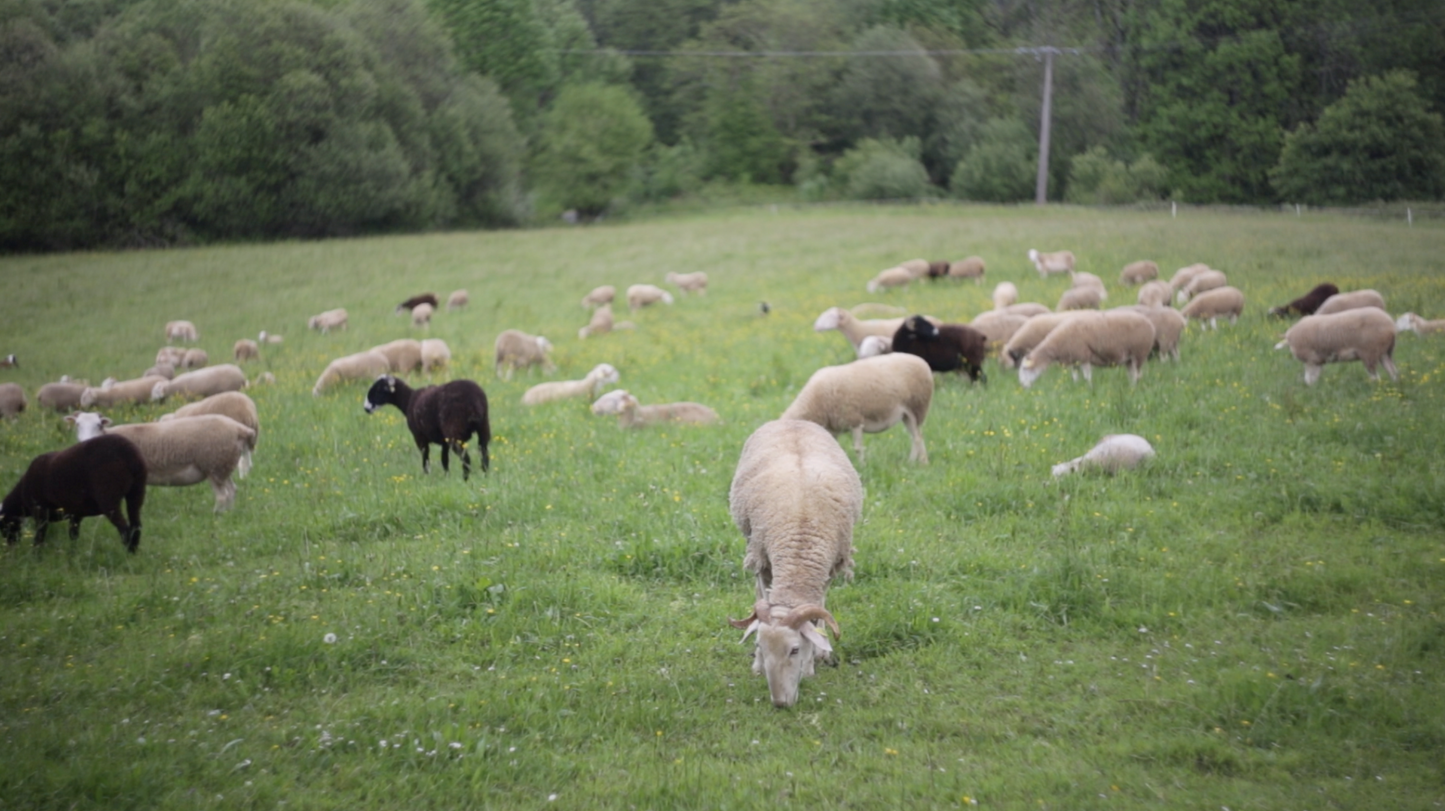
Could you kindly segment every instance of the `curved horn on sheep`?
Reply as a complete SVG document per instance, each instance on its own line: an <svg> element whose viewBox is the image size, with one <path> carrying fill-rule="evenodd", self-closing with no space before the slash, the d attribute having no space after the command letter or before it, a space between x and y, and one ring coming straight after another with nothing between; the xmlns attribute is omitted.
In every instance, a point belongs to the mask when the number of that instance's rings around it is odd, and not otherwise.
<svg viewBox="0 0 1445 811"><path fill-rule="evenodd" d="M728 619L729 624L736 628L746 630L741 642L745 642L750 635L755 631L760 624L768 623L770 618L770 607L767 600L760 599L755 602L753 613L749 616L742 619Z"/></svg>
<svg viewBox="0 0 1445 811"><path fill-rule="evenodd" d="M806 604L794 607L780 624L798 631L805 622L810 622L816 620L823 620L832 631L834 638L841 638L841 632L837 622L831 614L822 606L814 604Z"/></svg>

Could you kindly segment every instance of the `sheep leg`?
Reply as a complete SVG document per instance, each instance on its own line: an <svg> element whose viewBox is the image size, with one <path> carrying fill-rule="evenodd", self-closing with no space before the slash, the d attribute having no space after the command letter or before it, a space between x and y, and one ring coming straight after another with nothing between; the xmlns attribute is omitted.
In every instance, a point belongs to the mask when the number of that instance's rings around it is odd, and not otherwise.
<svg viewBox="0 0 1445 811"><path fill-rule="evenodd" d="M855 452L861 464L864 460L863 435L864 431L862 423L852 428Z"/></svg>
<svg viewBox="0 0 1445 811"><path fill-rule="evenodd" d="M132 543L132 536L133 532L138 532L138 527L134 529L126 523L121 513L119 501L113 508L103 514L116 528L120 534L122 542L126 545L128 551L134 552L135 548Z"/></svg>
<svg viewBox="0 0 1445 811"><path fill-rule="evenodd" d="M226 512L232 508L236 491L236 486L228 473L223 476L211 476L208 480L212 487L215 500L214 513Z"/></svg>
<svg viewBox="0 0 1445 811"><path fill-rule="evenodd" d="M1398 371L1394 363L1391 355L1387 354L1381 357L1381 362L1386 370L1389 374L1393 382L1398 382Z"/></svg>
<svg viewBox="0 0 1445 811"><path fill-rule="evenodd" d="M77 515L71 515L69 518L69 537L72 541L77 540L79 536L80 526L82 518Z"/></svg>
<svg viewBox="0 0 1445 811"><path fill-rule="evenodd" d="M429 474L429 444L424 441L417 441L417 445L421 453L422 459L422 465L424 474Z"/></svg>
<svg viewBox="0 0 1445 811"><path fill-rule="evenodd" d="M449 473L449 456L451 447L449 441L444 438L441 443L441 457L444 473Z"/></svg>
<svg viewBox="0 0 1445 811"><path fill-rule="evenodd" d="M1090 363L1085 363L1080 366L1083 379L1091 385L1092 383L1092 367Z"/></svg>
<svg viewBox="0 0 1445 811"><path fill-rule="evenodd" d="M145 496L145 490L144 483L137 483L125 498L129 523L129 535L124 539L128 549L132 553L137 550L141 535L141 509Z"/></svg>
<svg viewBox="0 0 1445 811"><path fill-rule="evenodd" d="M33 543L36 546L42 545L44 541L49 522L49 515L34 515L35 525L35 531Z"/></svg>
<svg viewBox="0 0 1445 811"><path fill-rule="evenodd" d="M1304 377L1306 384L1311 386L1315 384L1319 378L1322 370L1322 365L1316 364L1306 363L1305 368Z"/></svg>
<svg viewBox="0 0 1445 811"><path fill-rule="evenodd" d="M464 443L460 440L451 440L455 445L455 453L462 459L464 483L469 478L471 467L471 459Z"/></svg>

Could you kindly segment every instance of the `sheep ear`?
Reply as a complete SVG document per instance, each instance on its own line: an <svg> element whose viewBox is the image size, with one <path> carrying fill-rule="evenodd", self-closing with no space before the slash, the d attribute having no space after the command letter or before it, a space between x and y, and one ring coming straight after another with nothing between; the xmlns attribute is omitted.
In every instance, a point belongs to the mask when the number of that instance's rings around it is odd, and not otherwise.
<svg viewBox="0 0 1445 811"><path fill-rule="evenodd" d="M804 638L808 640L819 650L825 654L831 654L833 649L825 634L820 633L813 627L811 623L805 623L800 630Z"/></svg>

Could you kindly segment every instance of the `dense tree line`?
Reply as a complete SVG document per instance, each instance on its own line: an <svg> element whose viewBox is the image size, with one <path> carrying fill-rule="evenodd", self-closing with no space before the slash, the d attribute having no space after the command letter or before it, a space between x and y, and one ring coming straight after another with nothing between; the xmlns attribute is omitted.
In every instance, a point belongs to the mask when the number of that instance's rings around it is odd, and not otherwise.
<svg viewBox="0 0 1445 811"><path fill-rule="evenodd" d="M515 224L571 209L590 216L631 201L664 199L714 182L794 185L804 199L956 197L994 202L1032 199L1037 156L1043 62L1025 46L1055 46L1050 197L1092 204L1168 198L1202 203L1350 203L1383 199L1434 199L1444 194L1445 8L1434 0L639 0L0 0L0 249L23 250L296 237Z"/></svg>

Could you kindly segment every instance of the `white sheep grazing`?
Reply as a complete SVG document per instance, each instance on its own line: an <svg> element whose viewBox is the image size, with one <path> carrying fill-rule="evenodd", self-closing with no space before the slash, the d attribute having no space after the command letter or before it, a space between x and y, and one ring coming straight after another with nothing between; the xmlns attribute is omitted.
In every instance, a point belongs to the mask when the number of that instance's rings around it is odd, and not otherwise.
<svg viewBox="0 0 1445 811"><path fill-rule="evenodd" d="M238 476L244 478L249 472L252 466L252 453L259 441L259 419L256 405L250 397L239 391L216 394L194 403L183 406L174 412L160 416L156 421L161 422L175 419L212 414L217 414L228 417L252 430L254 435L248 444L246 452L237 467Z"/></svg>
<svg viewBox="0 0 1445 811"><path fill-rule="evenodd" d="M238 391L246 387L248 382L244 372L237 366L229 363L205 368L177 376L172 380L160 382L153 387L152 401L161 401L172 395L208 396L228 391Z"/></svg>
<svg viewBox="0 0 1445 811"><path fill-rule="evenodd" d="M730 515L746 540L744 569L755 574L755 598L752 615L728 623L745 631L743 642L756 631L757 637L752 670L766 677L772 702L779 708L796 704L800 679L814 674L815 659L826 659L833 648L816 622L824 622L836 638L841 635L838 623L825 607L826 590L830 580L852 578L852 539L854 525L861 519L864 490L856 470L828 432L807 421L782 419L761 425L745 442L729 492Z"/></svg>
<svg viewBox="0 0 1445 811"><path fill-rule="evenodd" d="M1203 324L1206 320L1211 328L1217 328L1217 320L1222 317L1228 317L1231 324L1235 324L1244 307L1244 297L1242 292L1230 285L1203 292L1195 297L1180 311L1186 319L1198 320Z"/></svg>
<svg viewBox="0 0 1445 811"><path fill-rule="evenodd" d="M556 368L548 354L553 348L551 343L544 336L536 336L514 329L508 329L499 334L494 343L494 373L504 379L511 379L513 372L517 369L540 365L545 373L554 372Z"/></svg>
<svg viewBox="0 0 1445 811"><path fill-rule="evenodd" d="M1177 302L1182 305L1186 303L1193 297L1208 291L1221 288L1227 286L1229 280L1224 272L1212 269L1208 269L1192 276L1176 295Z"/></svg>
<svg viewBox="0 0 1445 811"><path fill-rule="evenodd" d="M165 326L165 336L168 341L179 341L194 342L198 341L198 331L192 322L183 320L169 321Z"/></svg>
<svg viewBox="0 0 1445 811"><path fill-rule="evenodd" d="M386 356L390 366L389 371L404 374L423 367L422 343L414 339L399 339L381 345L373 346L371 350Z"/></svg>
<svg viewBox="0 0 1445 811"><path fill-rule="evenodd" d="M882 270L866 284L866 290L870 293L875 293L881 290L908 286L915 278L911 271L902 267L895 267Z"/></svg>
<svg viewBox="0 0 1445 811"><path fill-rule="evenodd" d="M682 273L670 272L665 275L665 281L676 286L684 293L695 292L706 296L708 281L708 276L706 272L698 271L690 273Z"/></svg>
<svg viewBox="0 0 1445 811"><path fill-rule="evenodd" d="M343 308L329 310L308 318L308 328L319 331L323 334L327 334L330 330L343 330L347 328L348 320L348 312Z"/></svg>
<svg viewBox="0 0 1445 811"><path fill-rule="evenodd" d="M1011 282L1004 281L996 285L992 295L992 299L995 310L1003 310L1009 306L1015 304L1018 299L1018 291L1016 286Z"/></svg>
<svg viewBox="0 0 1445 811"><path fill-rule="evenodd" d="M1005 368L1016 368L1019 362L1040 343L1053 329L1081 311L1066 311L1041 315L1030 318L1016 330L1006 342L1002 345L999 356L1000 365Z"/></svg>
<svg viewBox="0 0 1445 811"><path fill-rule="evenodd" d="M254 444L256 432L226 416L211 414L174 419L165 422L112 425L110 420L97 413L80 412L66 418L76 426L78 440L85 441L104 434L123 436L135 444L146 464L148 486L186 486L206 481L210 483L215 499L214 512L224 512L233 506L237 486L231 477Z"/></svg>
<svg viewBox="0 0 1445 811"><path fill-rule="evenodd" d="M1101 278L1094 274L1081 271L1076 272L1071 272L1071 284L1072 288L1093 287L1099 291L1101 300L1107 299L1107 292L1104 284Z"/></svg>
<svg viewBox="0 0 1445 811"><path fill-rule="evenodd" d="M609 333L615 329L622 330L636 329L636 325L630 321L614 322L613 312L610 304L603 304L594 310L588 324L579 330L578 335L579 339L585 339L591 336Z"/></svg>
<svg viewBox="0 0 1445 811"><path fill-rule="evenodd" d="M1373 289L1363 289L1334 294L1325 300L1316 311L1314 315L1324 315L1336 313L1351 309L1364 308L1375 308L1385 311L1385 303L1382 295Z"/></svg>
<svg viewBox="0 0 1445 811"><path fill-rule="evenodd" d="M1195 275L1208 271L1210 268L1206 263L1197 263L1191 265L1179 268L1170 279L1171 293L1183 289Z"/></svg>
<svg viewBox="0 0 1445 811"><path fill-rule="evenodd" d="M1104 436L1086 455L1052 466L1052 476L1058 478L1083 469L1098 470L1112 474L1124 469L1132 469L1144 462L1155 457L1155 451L1147 440L1140 436L1132 434L1113 434Z"/></svg>
<svg viewBox="0 0 1445 811"><path fill-rule="evenodd" d="M134 404L150 402L156 385L167 382L166 378L159 376L146 376L140 378L117 382L108 387L103 384L100 388L88 387L83 390L78 405L83 408L109 408L123 404Z"/></svg>
<svg viewBox="0 0 1445 811"><path fill-rule="evenodd" d="M871 320L859 320L849 311L836 306L825 311L815 320L814 330L819 332L836 329L842 332L856 353L863 338L869 335L876 335L890 339L903 322L903 318Z"/></svg>
<svg viewBox="0 0 1445 811"><path fill-rule="evenodd" d="M1102 300L1102 290L1089 284L1082 287L1072 287L1064 292L1061 296L1055 311L1060 312L1072 310L1081 310L1098 309Z"/></svg>
<svg viewBox="0 0 1445 811"><path fill-rule="evenodd" d="M141 376L143 377L154 376L162 377L168 380L175 378L175 368L169 364L159 364L148 368Z"/></svg>
<svg viewBox="0 0 1445 811"><path fill-rule="evenodd" d="M968 325L983 334L988 346L1001 346L1007 342L1033 318L1005 311L991 310L980 314L970 321Z"/></svg>
<svg viewBox="0 0 1445 811"><path fill-rule="evenodd" d="M256 341L248 339L240 339L235 342L233 346L233 359L239 362L254 360L259 358L259 346Z"/></svg>
<svg viewBox="0 0 1445 811"><path fill-rule="evenodd" d="M37 392L36 400L42 407L60 411L67 411L80 407L82 394L87 388L86 384L61 381L42 385Z"/></svg>
<svg viewBox="0 0 1445 811"><path fill-rule="evenodd" d="M284 342L284 336L269 333L263 329L258 335L258 343L265 344L279 344Z"/></svg>
<svg viewBox="0 0 1445 811"><path fill-rule="evenodd" d="M654 285L646 284L634 284L627 289L627 298L629 309L632 311L661 302L668 305L673 304L674 300L670 293Z"/></svg>
<svg viewBox="0 0 1445 811"><path fill-rule="evenodd" d="M454 310L466 307L470 303L469 293L464 289L459 289L452 292L448 297L446 307L448 311Z"/></svg>
<svg viewBox="0 0 1445 811"><path fill-rule="evenodd" d="M1127 305L1116 309L1138 312L1150 320L1155 329L1154 351L1161 360L1167 360L1171 358L1176 362L1180 359L1179 342L1187 324L1186 318L1178 311L1166 306L1149 307L1141 305Z"/></svg>
<svg viewBox="0 0 1445 811"><path fill-rule="evenodd" d="M0 384L0 417L16 417L25 410L28 404L23 388L19 384L9 382Z"/></svg>
<svg viewBox="0 0 1445 811"><path fill-rule="evenodd" d="M947 278L962 279L972 278L976 284L981 284L986 272L985 262L980 256L970 256L964 259L950 262L946 274Z"/></svg>
<svg viewBox="0 0 1445 811"><path fill-rule="evenodd" d="M413 327L422 328L428 328L435 308L430 303L421 303L412 308L411 313L411 322Z"/></svg>
<svg viewBox="0 0 1445 811"><path fill-rule="evenodd" d="M1170 302L1173 290L1169 283L1161 280L1151 280L1140 287L1137 298L1137 303L1144 306L1167 306Z"/></svg>
<svg viewBox="0 0 1445 811"><path fill-rule="evenodd" d="M186 350L181 362L176 368L199 369L207 366L209 360L208 353L201 349L196 348Z"/></svg>
<svg viewBox="0 0 1445 811"><path fill-rule="evenodd" d="M1141 260L1126 265L1122 270L1120 276L1120 282L1129 286L1140 285L1151 280L1157 279L1159 272L1157 263L1147 260Z"/></svg>
<svg viewBox="0 0 1445 811"><path fill-rule="evenodd" d="M1121 311L1107 311L1098 313L1080 313L1056 326L1019 364L1019 380L1028 389L1051 364L1060 363L1078 366L1085 380L1092 383L1092 366L1127 366L1131 382L1136 384L1154 344L1154 328L1148 318L1135 312Z"/></svg>
<svg viewBox="0 0 1445 811"><path fill-rule="evenodd" d="M1031 248L1028 252L1028 258L1033 263L1041 278L1051 274L1062 273L1072 273L1075 266L1075 258L1073 253L1069 251L1063 251L1048 253L1043 253Z"/></svg>
<svg viewBox="0 0 1445 811"><path fill-rule="evenodd" d="M603 285L592 289L581 301L582 308L590 308L605 304L609 304L614 301L615 295L615 287L611 285Z"/></svg>
<svg viewBox="0 0 1445 811"><path fill-rule="evenodd" d="M925 277L928 273L930 269L930 263L927 259L915 258L903 262L896 266L903 269L909 273L913 279L917 279Z"/></svg>
<svg viewBox="0 0 1445 811"><path fill-rule="evenodd" d="M1396 322L1396 328L1397 332L1409 331L1414 332L1418 335L1427 335L1441 332L1445 332L1445 319L1427 320L1412 312L1406 312L1399 317Z"/></svg>
<svg viewBox="0 0 1445 811"><path fill-rule="evenodd" d="M1393 380L1398 380L1398 373L1392 357L1396 336L1395 323L1384 310L1372 307L1351 309L1331 314L1306 316L1290 328L1275 348L1289 348L1293 356L1305 365L1304 379L1307 385L1313 385L1318 379L1325 363L1361 360L1372 380L1378 380L1377 364L1382 364Z"/></svg>
<svg viewBox="0 0 1445 811"><path fill-rule="evenodd" d="M331 386L344 381L363 380L370 381L390 372L390 363L386 356L379 352L369 350L335 359L329 363L313 387L313 395L318 396Z"/></svg>
<svg viewBox="0 0 1445 811"><path fill-rule="evenodd" d="M891 352L892 348L891 339L882 336L870 335L864 337L858 347L856 354L858 358L873 357Z"/></svg>
<svg viewBox="0 0 1445 811"><path fill-rule="evenodd" d="M446 368L450 363L452 357L449 347L443 339L426 339L421 341L422 363L423 370L428 373Z"/></svg>
<svg viewBox="0 0 1445 811"><path fill-rule="evenodd" d="M716 411L702 404L689 401L642 406L636 398L625 390L618 389L607 393L594 402L591 409L595 415L614 414L618 417L618 424L623 427L636 428L669 422L704 425L717 423L721 420Z"/></svg>
<svg viewBox="0 0 1445 811"><path fill-rule="evenodd" d="M779 419L802 419L817 423L834 435L852 432L855 451L861 463L864 457L863 432L879 433L902 421L912 438L910 461L928 464L928 457L921 430L927 416L934 389L932 372L926 361L914 355L903 353L892 353L858 360L845 365L824 367L816 370Z"/></svg>
<svg viewBox="0 0 1445 811"><path fill-rule="evenodd" d="M166 346L158 350L156 355L155 362L155 366L165 365L169 365L175 368L181 368L186 355L187 350L183 348L170 346Z"/></svg>
<svg viewBox="0 0 1445 811"><path fill-rule="evenodd" d="M535 385L525 392L522 401L524 405L536 405L556 400L577 397L586 397L590 400L595 399L600 393L603 386L618 383L621 374L610 364L602 363L593 368L583 379L577 380L547 382Z"/></svg>

